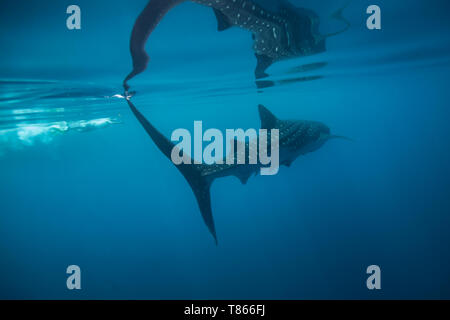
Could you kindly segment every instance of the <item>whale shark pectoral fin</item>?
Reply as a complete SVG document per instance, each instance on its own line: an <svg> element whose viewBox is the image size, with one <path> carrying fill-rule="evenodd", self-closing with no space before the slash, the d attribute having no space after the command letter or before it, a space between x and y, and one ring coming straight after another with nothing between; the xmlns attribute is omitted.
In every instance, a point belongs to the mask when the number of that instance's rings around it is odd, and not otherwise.
<svg viewBox="0 0 450 320"><path fill-rule="evenodd" d="M257 59L257 65L255 71L255 75L256 79L260 79L270 76L264 71L273 64L273 59L265 55L263 55L255 54L255 55Z"/></svg>
<svg viewBox="0 0 450 320"><path fill-rule="evenodd" d="M217 19L218 25L218 31L223 31L228 29L232 27L232 25L229 20L221 11L217 9L213 9L214 12Z"/></svg>
<svg viewBox="0 0 450 320"><path fill-rule="evenodd" d="M237 176L243 185L246 185L250 177L250 175L245 177L241 176Z"/></svg>
<svg viewBox="0 0 450 320"><path fill-rule="evenodd" d="M288 160L282 163L282 165L284 165L289 168L291 165L293 161L294 160Z"/></svg>
<svg viewBox="0 0 450 320"><path fill-rule="evenodd" d="M261 129L271 129L275 128L278 119L264 106L260 104L258 107L260 117L261 121Z"/></svg>
<svg viewBox="0 0 450 320"><path fill-rule="evenodd" d="M246 185L249 179L253 174L253 171L247 170L249 171L242 171L235 174L236 177L240 180L243 185Z"/></svg>

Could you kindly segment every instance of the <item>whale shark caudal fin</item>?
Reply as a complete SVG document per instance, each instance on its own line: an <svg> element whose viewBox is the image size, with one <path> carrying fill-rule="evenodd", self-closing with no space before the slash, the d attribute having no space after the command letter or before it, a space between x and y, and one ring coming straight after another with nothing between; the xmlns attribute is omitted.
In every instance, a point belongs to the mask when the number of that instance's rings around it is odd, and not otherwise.
<svg viewBox="0 0 450 320"><path fill-rule="evenodd" d="M216 232L212 212L210 194L210 190L211 182L204 173L201 165L189 164L181 164L176 166L185 178L193 191L197 201L203 219L210 232L214 238L216 245L218 244ZM170 160L172 151L175 145L155 128L137 109L129 99L126 99L131 110L137 119L161 152Z"/></svg>
<svg viewBox="0 0 450 320"><path fill-rule="evenodd" d="M152 33L159 23L172 8L187 0L149 0L146 6L135 21L130 40L130 51L132 58L133 68L132 70L123 81L123 86L126 92L129 88L128 81L137 75L143 72L147 67L149 61L149 57L145 50L145 45L149 36ZM218 22L218 30L221 31L228 29L232 26L230 22L226 16L218 10L214 9L215 14Z"/></svg>
<svg viewBox="0 0 450 320"><path fill-rule="evenodd" d="M274 129L278 120L273 114L271 111L270 111L264 106L260 104L258 107L261 123L261 129Z"/></svg>
<svg viewBox="0 0 450 320"><path fill-rule="evenodd" d="M137 18L133 28L130 40L130 52L132 57L133 69L122 82L126 92L129 88L127 82L132 78L146 69L148 64L149 58L145 50L145 45L148 38L159 23L169 10L180 3L186 0L150 0Z"/></svg>

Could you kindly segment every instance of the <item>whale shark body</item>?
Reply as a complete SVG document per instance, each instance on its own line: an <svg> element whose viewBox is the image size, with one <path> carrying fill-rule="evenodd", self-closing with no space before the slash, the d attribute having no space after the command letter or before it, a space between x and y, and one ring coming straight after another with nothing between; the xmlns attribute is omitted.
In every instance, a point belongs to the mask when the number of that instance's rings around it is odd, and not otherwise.
<svg viewBox="0 0 450 320"><path fill-rule="evenodd" d="M268 109L261 105L258 106L262 129L279 129L279 158L280 164L289 167L296 158L307 153L312 152L318 149L331 139L336 138L347 138L339 136L332 135L329 128L324 123L313 121L300 121L280 120L273 115ZM193 191L197 201L201 214L206 225L217 243L217 236L211 207L210 188L214 180L222 177L233 176L237 177L244 185L252 175L256 175L261 167L261 164L251 164L247 161L243 164L196 164L191 161L175 165L185 178ZM150 137L162 153L170 160L172 151L175 147L174 143L168 139L155 128L139 111L133 104L128 97L127 101L131 110ZM248 156L249 142L238 142L246 144L246 156ZM239 148L235 148L236 153Z"/></svg>
<svg viewBox="0 0 450 320"><path fill-rule="evenodd" d="M305 56L319 53L326 50L326 38L344 31L349 27L349 23L342 17L343 7L332 16L348 24L345 29L329 35L320 35L319 30L319 17L311 10L296 7L286 2L282 2L276 10L270 10L258 4L253 0L190 0L194 2L212 8L218 20L218 30L223 31L233 26L237 26L246 29L252 33L254 43L253 47L257 60L255 75L257 79L267 77L265 70L274 62L289 58ZM145 44L149 36L167 12L175 6L187 0L150 0L135 22L130 41L130 50L133 62L133 70L124 81L124 88L128 90L127 81L146 69L149 59L145 49Z"/></svg>

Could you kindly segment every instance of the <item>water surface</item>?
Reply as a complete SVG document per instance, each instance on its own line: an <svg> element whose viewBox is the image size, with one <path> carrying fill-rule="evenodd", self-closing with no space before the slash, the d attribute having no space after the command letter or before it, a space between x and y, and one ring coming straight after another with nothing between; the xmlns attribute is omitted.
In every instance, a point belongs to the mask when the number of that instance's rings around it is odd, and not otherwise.
<svg viewBox="0 0 450 320"><path fill-rule="evenodd" d="M122 80L131 67L127 43L133 21L146 1L115 3L104 1L77 1L83 11L81 32L65 29L65 4L52 1L7 1L0 17L0 298L58 298L197 299L450 298L449 255L450 192L449 105L450 43L447 1L378 1L383 13L383 30L370 32L365 27L367 1L354 1L345 12L353 27L345 34L329 39L327 53L278 63L269 69L270 77L256 84L252 74L255 64L249 33L237 28L218 34L214 15L208 9L188 2L170 12L152 36L148 48L152 60L147 71L132 81L135 105L168 137L177 128L192 129L194 120L202 120L205 128L259 128L257 104L264 104L281 119L317 120L326 123L334 133L351 137L355 142L333 140L318 151L297 160L289 169L283 167L275 177L253 177L245 187L235 178L218 179L210 190L219 243L216 247L202 221L194 198L186 181L152 143L120 97ZM316 10L321 17L324 34L341 26L327 18L341 4L336 1L296 1L299 5ZM370 293L365 286L367 265L378 264L382 270L382 291ZM82 290L75 292L65 289L66 267L74 263L82 268Z"/></svg>

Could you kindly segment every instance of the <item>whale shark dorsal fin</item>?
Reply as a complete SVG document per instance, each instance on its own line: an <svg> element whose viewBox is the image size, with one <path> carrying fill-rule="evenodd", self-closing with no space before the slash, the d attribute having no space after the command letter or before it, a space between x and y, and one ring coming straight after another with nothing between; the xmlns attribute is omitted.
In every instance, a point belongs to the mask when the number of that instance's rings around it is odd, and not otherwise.
<svg viewBox="0 0 450 320"><path fill-rule="evenodd" d="M259 104L258 108L261 121L261 129L271 129L275 127L278 119L264 106Z"/></svg>
<svg viewBox="0 0 450 320"><path fill-rule="evenodd" d="M216 9L213 9L214 12L217 19L218 25L218 31L223 31L228 29L233 26L232 25L227 17L220 11Z"/></svg>

